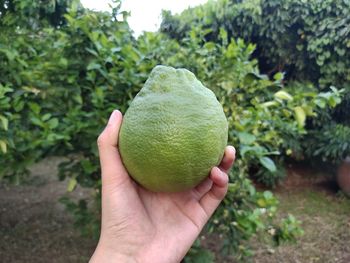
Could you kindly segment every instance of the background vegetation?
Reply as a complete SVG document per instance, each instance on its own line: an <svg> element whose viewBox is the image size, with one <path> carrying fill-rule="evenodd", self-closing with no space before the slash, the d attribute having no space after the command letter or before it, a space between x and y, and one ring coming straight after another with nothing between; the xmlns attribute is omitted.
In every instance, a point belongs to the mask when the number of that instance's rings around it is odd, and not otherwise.
<svg viewBox="0 0 350 263"><path fill-rule="evenodd" d="M330 134L336 131L343 136L349 136L350 86L350 59L349 55L350 43L350 30L349 26L350 8L350 1L338 1L266 0L220 0L216 1L210 1L206 4L195 8L189 9L178 15L173 15L169 12L163 12L162 31L172 38L181 39L190 33L192 28L200 26L207 30L205 36L205 40L216 41L220 38L220 30L225 29L229 37L241 38L250 43L256 43L257 47L252 56L259 61L259 70L271 77L279 71L285 73L285 80L292 86L291 82L295 81L302 82L301 85L306 86L309 81L320 91L325 91L332 85L344 90L345 95L341 104L333 110L324 109L318 112L318 118L307 125L308 130L312 130L313 137L322 137L325 132ZM303 146L309 158L326 156L336 162L340 156L344 158L349 151L348 144L343 139L344 151L340 150L339 143L336 151L328 149L322 142L305 140Z"/></svg>
<svg viewBox="0 0 350 263"><path fill-rule="evenodd" d="M124 112L145 81L154 65L161 64L190 69L208 88L213 90L222 104L229 122L229 143L235 145L239 156L230 177L231 182L229 193L207 227L206 232L223 236L222 253L234 253L238 259L251 254L248 239L257 234L270 236L276 244L294 239L302 232L296 219L291 214L278 223L274 218L279 202L270 191L258 192L250 180L253 179L272 186L284 177L284 166L286 159L320 156L326 161L340 161L349 151L349 123L344 113L349 112L349 58L346 52L350 47L348 22L350 9L346 1L304 1L300 0L270 1L257 0L239 1L218 1L188 10L177 17L165 12L160 32L153 33L147 32L136 39L127 23L127 13L122 11L120 1L116 1L110 13L85 10L78 1L48 1L7 0L0 2L0 152L0 179L19 183L28 171L28 166L49 155L65 156L67 160L59 164L59 179L68 179L67 191L73 191L77 185L92 189L95 205L85 200L75 203L65 197L61 199L73 215L84 234L98 237L100 213L98 206L100 198L100 176L96 140L111 111L116 108ZM187 262L202 262L203 251L198 240L187 258ZM333 148L326 147L329 139L335 140Z"/></svg>

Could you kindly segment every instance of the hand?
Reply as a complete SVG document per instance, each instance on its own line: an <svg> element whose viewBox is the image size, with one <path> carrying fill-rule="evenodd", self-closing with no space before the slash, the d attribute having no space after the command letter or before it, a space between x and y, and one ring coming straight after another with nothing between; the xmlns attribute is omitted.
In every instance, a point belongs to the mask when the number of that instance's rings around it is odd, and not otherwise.
<svg viewBox="0 0 350 263"><path fill-rule="evenodd" d="M219 167L212 168L210 176L198 186L191 190L179 193L155 193L147 190L140 186L131 179L123 165L117 148L119 129L122 122L122 114L118 111L114 111L111 116L106 127L99 137L98 142L102 175L102 220L100 240L90 262L97 262L101 263L110 262L150 262L154 263L163 262L180 262L192 245L206 223L226 194L228 186L228 171L231 167L235 158L235 149L231 146L226 147L223 159Z"/></svg>

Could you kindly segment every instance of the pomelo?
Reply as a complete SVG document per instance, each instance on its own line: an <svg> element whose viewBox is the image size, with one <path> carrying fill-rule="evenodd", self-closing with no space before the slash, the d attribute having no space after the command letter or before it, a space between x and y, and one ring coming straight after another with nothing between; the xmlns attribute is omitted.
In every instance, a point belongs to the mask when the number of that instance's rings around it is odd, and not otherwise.
<svg viewBox="0 0 350 263"><path fill-rule="evenodd" d="M119 134L119 150L124 164L131 177L146 189L157 192L178 192L193 188L209 175L211 168L219 164L223 156L228 136L228 124L221 105L212 91L203 86L193 73L185 69L180 69L159 65L154 68L143 87L131 103L125 114Z"/></svg>

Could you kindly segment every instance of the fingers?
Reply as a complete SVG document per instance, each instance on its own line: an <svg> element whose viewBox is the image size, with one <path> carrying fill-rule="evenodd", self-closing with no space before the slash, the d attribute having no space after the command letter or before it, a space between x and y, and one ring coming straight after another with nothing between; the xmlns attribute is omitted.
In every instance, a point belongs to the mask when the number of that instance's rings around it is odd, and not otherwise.
<svg viewBox="0 0 350 263"><path fill-rule="evenodd" d="M223 172L227 173L233 164L233 163L235 159L236 150L235 149L233 146L227 146L225 149L224 157L223 158L219 166L219 167Z"/></svg>
<svg viewBox="0 0 350 263"><path fill-rule="evenodd" d="M112 187L126 179L130 179L122 163L117 147L119 132L120 127L122 122L122 115L120 111L114 110L109 119L108 123L104 130L100 135L97 140L100 158L102 177L102 185L105 186L112 186Z"/></svg>
<svg viewBox="0 0 350 263"><path fill-rule="evenodd" d="M231 167L235 158L235 148L232 146L227 146L225 149L224 156L219 166L220 170L226 173L228 172L228 171ZM193 194L196 199L199 200L210 190L213 184L213 181L209 178L205 180L193 189Z"/></svg>
<svg viewBox="0 0 350 263"><path fill-rule="evenodd" d="M193 189L193 194L195 198L195 199L200 200L203 196L205 194L212 188L213 182L210 178L208 178L206 179Z"/></svg>
<svg viewBox="0 0 350 263"><path fill-rule="evenodd" d="M235 157L235 149L231 146L226 146L225 153L222 161L218 167L213 167L210 174L209 179L213 182L210 191L209 191L203 195L199 202L209 218L213 213L225 196L227 192L229 179L227 173L233 164Z"/></svg>
<svg viewBox="0 0 350 263"><path fill-rule="evenodd" d="M214 167L211 171L210 178L213 182L213 184L211 190L205 194L199 202L202 207L205 211L208 218L211 216L222 200L226 194L228 187L228 175L220 170L218 167Z"/></svg>

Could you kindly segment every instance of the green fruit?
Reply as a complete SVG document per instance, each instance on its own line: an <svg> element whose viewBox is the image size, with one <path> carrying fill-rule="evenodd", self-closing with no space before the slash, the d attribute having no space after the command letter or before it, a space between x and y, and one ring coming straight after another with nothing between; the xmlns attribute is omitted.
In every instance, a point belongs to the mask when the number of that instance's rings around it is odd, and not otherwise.
<svg viewBox="0 0 350 263"><path fill-rule="evenodd" d="M194 187L207 177L212 167L218 165L222 159L228 136L228 124L221 105L217 100L213 92L202 85L200 81L196 79L195 75L186 69L176 69L164 66L155 66L144 86L133 100L123 119L119 137L119 148L122 160L131 177L146 189L157 192L174 192L183 191Z"/></svg>

